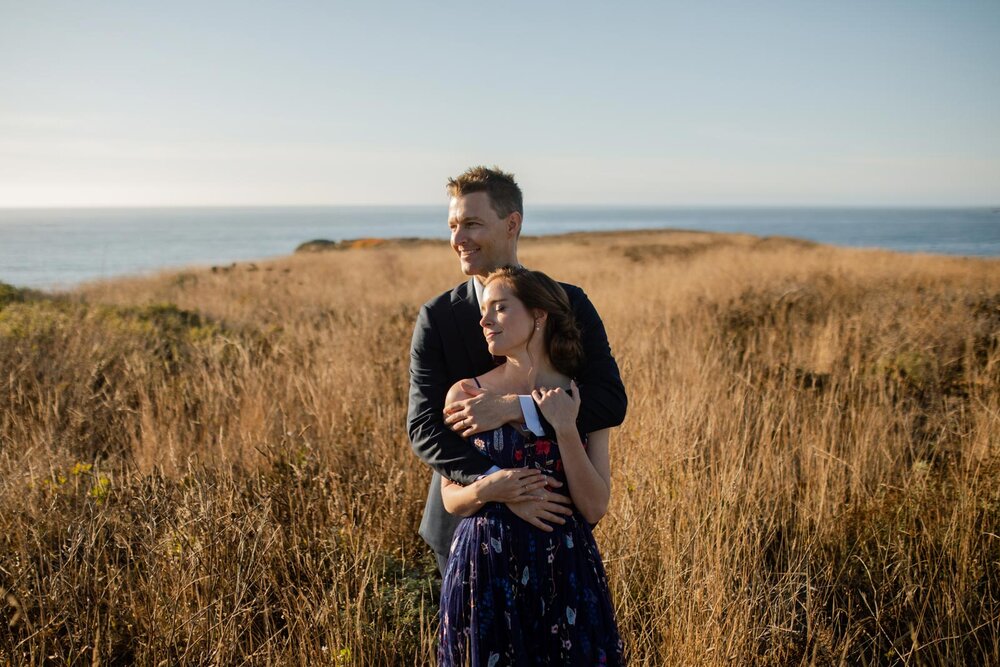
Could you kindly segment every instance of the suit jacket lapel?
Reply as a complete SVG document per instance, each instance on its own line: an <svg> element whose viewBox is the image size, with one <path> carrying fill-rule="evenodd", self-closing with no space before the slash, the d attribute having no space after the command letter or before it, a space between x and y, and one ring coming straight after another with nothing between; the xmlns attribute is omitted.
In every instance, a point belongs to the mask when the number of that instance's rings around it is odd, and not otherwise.
<svg viewBox="0 0 1000 667"><path fill-rule="evenodd" d="M455 318L458 332L469 355L470 365L473 374L478 374L490 369L495 365L492 356L489 351L479 323L481 315L472 278L452 291L451 300L452 313Z"/></svg>

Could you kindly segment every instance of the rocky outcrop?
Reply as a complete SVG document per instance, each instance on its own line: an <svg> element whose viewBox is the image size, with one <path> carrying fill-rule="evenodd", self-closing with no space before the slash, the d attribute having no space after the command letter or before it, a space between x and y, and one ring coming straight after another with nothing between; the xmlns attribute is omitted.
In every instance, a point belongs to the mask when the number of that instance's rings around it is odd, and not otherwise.
<svg viewBox="0 0 1000 667"><path fill-rule="evenodd" d="M440 240L416 238L393 238L389 239L377 238L360 238L336 241L321 239L312 240L301 244L296 248L295 253L323 252L334 250L340 251L345 250L362 249L380 247L402 247L418 245L439 244L445 242Z"/></svg>

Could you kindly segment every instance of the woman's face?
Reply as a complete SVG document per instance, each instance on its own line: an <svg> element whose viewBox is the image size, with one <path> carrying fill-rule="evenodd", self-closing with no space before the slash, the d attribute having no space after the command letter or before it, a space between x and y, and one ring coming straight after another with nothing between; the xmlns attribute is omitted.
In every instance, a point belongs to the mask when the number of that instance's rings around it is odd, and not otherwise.
<svg viewBox="0 0 1000 667"><path fill-rule="evenodd" d="M485 286L481 308L483 315L480 322L491 354L495 356L504 356L521 346L526 345L536 327L536 321L533 315L514 294L512 288L502 280L494 280Z"/></svg>

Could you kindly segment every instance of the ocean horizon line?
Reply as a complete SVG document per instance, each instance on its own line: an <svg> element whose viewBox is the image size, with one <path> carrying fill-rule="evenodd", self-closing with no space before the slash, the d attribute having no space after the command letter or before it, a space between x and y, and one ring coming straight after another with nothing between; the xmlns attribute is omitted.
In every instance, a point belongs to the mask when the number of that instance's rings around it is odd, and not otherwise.
<svg viewBox="0 0 1000 667"><path fill-rule="evenodd" d="M647 204L609 203L591 204L542 202L525 206L526 210L536 209L543 210L619 210L628 211L699 210L738 211L744 210L761 211L775 210L804 211L814 210L875 211L982 211L987 210L1000 215L1000 202L993 204L772 204L705 204L701 203L685 204ZM22 212L41 211L48 212L71 211L220 210L335 209L392 209L447 208L446 202L436 203L393 204L371 203L317 204L181 204L24 206L0 206L0 212Z"/></svg>
<svg viewBox="0 0 1000 667"><path fill-rule="evenodd" d="M444 203L418 205L261 207L143 207L31 209L0 209L0 281L27 286L70 285L94 278L147 272L175 266L214 265L286 255L311 240L339 241L364 238L397 238L448 239ZM882 248L895 251L953 255L1000 257L1000 209L984 207L967 208L775 207L610 206L537 204L525 208L524 236L548 236L560 233L665 229L789 237L838 246Z"/></svg>

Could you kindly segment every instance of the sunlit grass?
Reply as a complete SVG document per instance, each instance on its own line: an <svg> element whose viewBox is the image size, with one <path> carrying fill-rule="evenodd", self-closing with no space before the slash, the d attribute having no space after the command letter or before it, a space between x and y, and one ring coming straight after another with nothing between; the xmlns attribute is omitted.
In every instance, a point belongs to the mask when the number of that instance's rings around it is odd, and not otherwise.
<svg viewBox="0 0 1000 667"><path fill-rule="evenodd" d="M356 244L348 249L297 255L279 260L96 283L58 297L0 288L0 611L0 662L135 662L141 664L420 664L433 661L436 601L435 563L416 533L430 472L411 454L405 432L408 344L419 304L460 281L456 261L444 244ZM584 287L603 317L631 399L628 420L613 436L613 506L597 530L631 664L982 664L1000 661L1000 262L839 249L786 240L676 232L589 234L522 241L522 262Z"/></svg>

